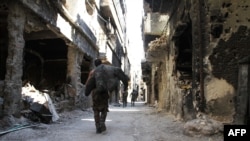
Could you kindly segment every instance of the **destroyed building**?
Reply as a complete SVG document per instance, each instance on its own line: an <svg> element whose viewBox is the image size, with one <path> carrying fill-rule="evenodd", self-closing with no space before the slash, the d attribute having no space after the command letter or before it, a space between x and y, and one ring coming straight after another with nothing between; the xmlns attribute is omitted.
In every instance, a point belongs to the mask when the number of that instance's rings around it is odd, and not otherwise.
<svg viewBox="0 0 250 141"><path fill-rule="evenodd" d="M144 37L145 61L142 62L142 69L143 79L147 86L147 102L152 105L156 102L158 110L164 110L172 114L178 119L190 120L195 119L198 115L203 114L211 118L224 123L245 124L249 124L250 118L249 74L250 34L250 1L246 0L223 0L219 1L215 0L196 1L182 0L144 0L144 8L145 14L144 27Z"/></svg>
<svg viewBox="0 0 250 141"><path fill-rule="evenodd" d="M23 86L28 83L38 90L47 93L58 102L66 101L64 106L77 106L81 100L84 90L84 86L89 72L94 67L93 60L100 57L105 63L120 67L129 75L130 63L127 56L126 31L126 8L124 0L36 0L1 0L0 9L0 64L0 117L13 116L18 118L23 107L21 93ZM114 103L117 101L117 92L111 96ZM80 102L80 106L89 105Z"/></svg>

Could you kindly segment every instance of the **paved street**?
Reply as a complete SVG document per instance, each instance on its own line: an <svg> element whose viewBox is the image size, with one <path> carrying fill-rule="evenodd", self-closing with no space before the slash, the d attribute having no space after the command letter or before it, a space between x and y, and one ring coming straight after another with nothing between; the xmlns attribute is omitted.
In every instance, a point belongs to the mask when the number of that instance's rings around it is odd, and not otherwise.
<svg viewBox="0 0 250 141"><path fill-rule="evenodd" d="M183 134L183 122L175 121L173 117L162 112L158 114L155 109L152 107L145 106L145 103L136 102L134 108L129 106L125 108L121 107L116 107L110 106L110 112L108 113L106 125L107 127L107 131L103 133L99 134L95 134L95 126L92 111L82 111L78 110L67 113L61 115L62 120L57 123L39 125L37 128L28 128L12 132L2 136L0 140L7 141L11 140L12 141L221 141L223 140L222 136L204 137L190 137Z"/></svg>

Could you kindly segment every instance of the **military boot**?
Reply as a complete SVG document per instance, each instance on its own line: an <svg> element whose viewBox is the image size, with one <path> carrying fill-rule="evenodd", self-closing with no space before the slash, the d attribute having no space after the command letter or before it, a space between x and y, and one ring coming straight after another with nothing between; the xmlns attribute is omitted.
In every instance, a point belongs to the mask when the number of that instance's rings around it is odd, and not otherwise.
<svg viewBox="0 0 250 141"><path fill-rule="evenodd" d="M96 110L94 112L94 116L96 128L96 133L101 133L100 120L100 112Z"/></svg>
<svg viewBox="0 0 250 141"><path fill-rule="evenodd" d="M100 124L101 123L96 123L96 132L97 134L102 132L102 130Z"/></svg>
<svg viewBox="0 0 250 141"><path fill-rule="evenodd" d="M100 125L101 132L106 131L106 126L104 122L101 122Z"/></svg>
<svg viewBox="0 0 250 141"><path fill-rule="evenodd" d="M105 122L107 114L107 112L103 111L101 112L100 123L101 131L106 131L106 127Z"/></svg>

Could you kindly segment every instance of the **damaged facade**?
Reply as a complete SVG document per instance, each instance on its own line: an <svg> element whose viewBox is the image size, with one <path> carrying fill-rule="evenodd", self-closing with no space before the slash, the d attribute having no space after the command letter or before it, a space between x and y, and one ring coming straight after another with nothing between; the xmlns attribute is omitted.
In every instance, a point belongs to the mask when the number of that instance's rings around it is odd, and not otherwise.
<svg viewBox="0 0 250 141"><path fill-rule="evenodd" d="M203 1L173 0L144 0L145 19L144 24L144 45L146 61L142 62L142 69L143 79L147 85L148 103L153 105L156 100L157 104L159 110L165 110L174 115L178 119L190 120L196 118L199 113L205 114L211 118L224 123L249 124L250 116L249 78L250 30L250 1L244 0L224 0L220 1L212 0Z"/></svg>
<svg viewBox="0 0 250 141"><path fill-rule="evenodd" d="M85 82L88 76L89 71L94 67L93 61L97 58L101 58L106 63L122 68L125 73L129 75L130 64L127 56L126 37L126 29L125 25L126 17L126 8L123 0L50 0L1 0L0 9L0 32L1 36L0 43L0 115L1 118L8 116L20 117L20 112L24 107L22 103L21 91L23 86L28 83L34 86L37 90L48 93L54 102L60 102L61 106L66 101L66 106L91 106L82 102ZM117 93L112 95L111 102L117 102Z"/></svg>

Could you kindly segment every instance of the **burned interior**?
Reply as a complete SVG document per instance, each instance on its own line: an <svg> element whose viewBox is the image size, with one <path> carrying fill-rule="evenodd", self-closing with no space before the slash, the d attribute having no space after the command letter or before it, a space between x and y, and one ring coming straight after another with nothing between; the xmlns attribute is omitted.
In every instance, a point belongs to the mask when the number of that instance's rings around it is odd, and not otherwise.
<svg viewBox="0 0 250 141"><path fill-rule="evenodd" d="M73 87L69 85L71 80L67 73L71 68L69 68L69 61L68 49L69 47L67 43L68 41L57 34L47 27L44 21L31 13L27 12L27 21L24 28L23 38L25 42L23 52L23 58L18 58L22 60L21 67L22 68L18 68L22 74L22 87L27 89L33 87L33 89L42 92L48 93L51 98L55 102L61 103L71 99L67 91L74 91ZM7 23L8 15L8 9L6 5L2 4L0 6L0 37L1 35L0 42L0 84L1 112L0 116L3 116L2 108L3 104L2 98L4 97L4 82L6 75L6 70L8 66L6 63L7 61L8 47L10 46L8 43L8 31L13 29L8 29ZM90 69L91 63L91 58L87 55L83 55L82 60L80 66L81 66L80 73L81 79L81 83L84 84L87 78ZM34 106L35 104L31 108L35 109L37 116L44 112L47 113L43 105L38 106ZM62 112L63 108L67 108L67 104L63 106L60 103L55 105L59 105L58 110ZM24 110L28 107L24 100L24 106L19 109ZM44 122L48 122L48 120L44 120ZM13 78L15 74L12 76Z"/></svg>
<svg viewBox="0 0 250 141"><path fill-rule="evenodd" d="M189 23L182 23L176 29L173 39L175 43L176 51L176 72L177 70L179 74L180 73L179 79L180 81L184 81L186 80L190 82L191 82L192 78L192 33L191 24Z"/></svg>
<svg viewBox="0 0 250 141"><path fill-rule="evenodd" d="M69 84L71 80L68 80L71 78L67 78L67 71L71 69L68 65L69 57L70 56L68 50L69 46L67 40L61 37L42 24L37 24L34 22L34 27L27 24L26 29L27 32L24 33L25 44L24 53L23 71L23 75L22 80L23 78L24 83L28 82L35 86L39 90L45 89L52 90L57 90L65 84ZM87 78L88 73L90 69L91 63L91 58L87 55L83 55L82 60L80 65L81 67L81 82L84 84ZM38 19L34 20L29 21L39 21ZM35 16L31 18L36 18Z"/></svg>
<svg viewBox="0 0 250 141"><path fill-rule="evenodd" d="M23 77L23 81L25 82L29 82L37 88L40 89L44 88L46 89L50 89L57 86L62 84L66 81L67 61L67 48L63 40L59 39L46 39L44 40L32 40L26 41L24 52L24 56Z"/></svg>
<svg viewBox="0 0 250 141"><path fill-rule="evenodd" d="M6 61L7 55L8 49L7 51L8 45L6 41L8 40L7 31L7 21L6 23L8 12L8 6L2 3L0 5L0 37L0 118L3 117L3 104L4 100L2 98L3 96L4 82L6 70Z"/></svg>
<svg viewBox="0 0 250 141"><path fill-rule="evenodd" d="M4 80L6 67L6 63L7 51L8 45L6 41L8 40L7 31L7 21L6 23L8 12L8 7L4 4L0 4L0 37L1 35L0 42L0 80Z"/></svg>

